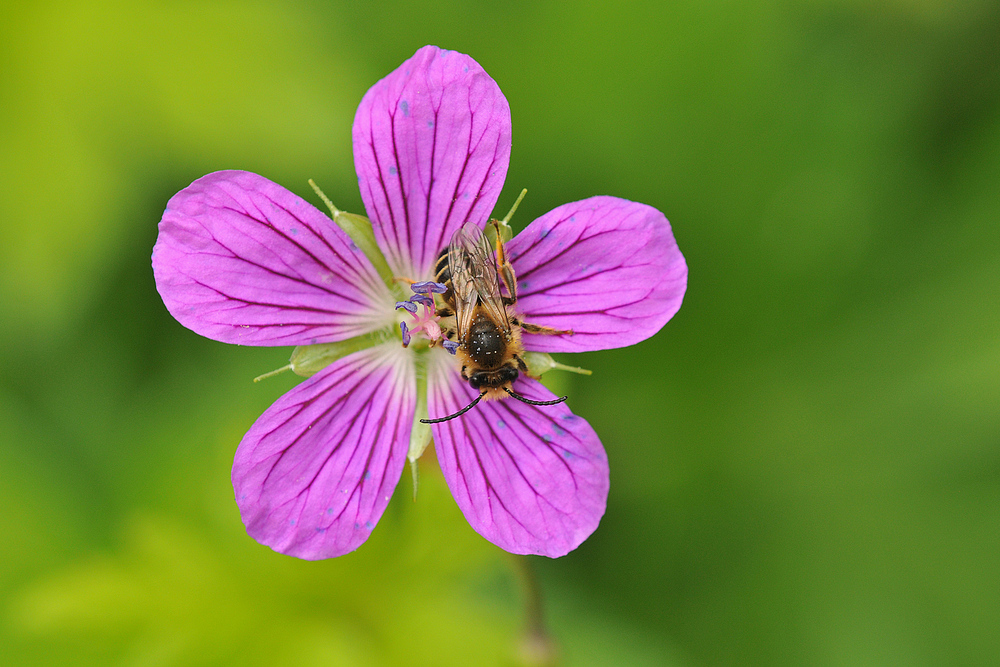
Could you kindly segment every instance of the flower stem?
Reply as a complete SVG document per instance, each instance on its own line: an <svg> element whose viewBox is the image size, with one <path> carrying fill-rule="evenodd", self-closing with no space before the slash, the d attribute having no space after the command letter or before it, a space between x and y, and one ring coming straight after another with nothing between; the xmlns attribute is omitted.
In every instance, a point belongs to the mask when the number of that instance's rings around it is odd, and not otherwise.
<svg viewBox="0 0 1000 667"><path fill-rule="evenodd" d="M553 667L559 663L557 642L549 633L545 623L543 602L541 587L531 557L514 555L512 557L516 574L522 590L525 608L525 629L519 647L519 654L523 665L534 667Z"/></svg>

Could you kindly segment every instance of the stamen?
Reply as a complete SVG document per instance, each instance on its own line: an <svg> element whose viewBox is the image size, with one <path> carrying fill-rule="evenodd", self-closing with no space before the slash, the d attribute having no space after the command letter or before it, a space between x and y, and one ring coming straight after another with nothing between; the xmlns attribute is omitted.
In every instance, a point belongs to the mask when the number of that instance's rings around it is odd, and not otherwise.
<svg viewBox="0 0 1000 667"><path fill-rule="evenodd" d="M439 318L435 304L431 294L444 292L448 289L444 284L428 281L420 283L415 283L411 286L415 293L406 301L397 301L394 308L405 310L413 316L412 327L407 327L401 323L401 329L403 333L403 344L405 348L410 342L410 334L421 332L421 336L431 341L432 346L444 337L438 322ZM423 311L418 310L418 306L423 306Z"/></svg>
<svg viewBox="0 0 1000 667"><path fill-rule="evenodd" d="M460 347L458 343L447 339L443 341L442 346L449 352L453 355L456 355L456 350Z"/></svg>
<svg viewBox="0 0 1000 667"><path fill-rule="evenodd" d="M510 395L510 396L527 404L539 406L548 406L557 404L567 400L568 396L564 396L550 401L538 401L526 398L514 392L506 387L503 387L504 391Z"/></svg>
<svg viewBox="0 0 1000 667"><path fill-rule="evenodd" d="M402 344L404 348L408 346L411 340L411 337L408 331L407 326L405 322L400 322L400 326L402 335Z"/></svg>
<svg viewBox="0 0 1000 667"><path fill-rule="evenodd" d="M442 294L447 291L447 286L443 284L432 281L424 281L426 282L413 283L411 286L412 291L418 294L438 293Z"/></svg>
<svg viewBox="0 0 1000 667"><path fill-rule="evenodd" d="M457 412L446 417L433 419L420 419L419 422L427 424L437 423L450 420L459 417L468 411L473 407L485 396L487 392L483 391L468 405Z"/></svg>
<svg viewBox="0 0 1000 667"><path fill-rule="evenodd" d="M412 303L416 304L418 303L425 306L429 308L434 308L434 302L432 298L426 295L422 294L415 294L408 300Z"/></svg>

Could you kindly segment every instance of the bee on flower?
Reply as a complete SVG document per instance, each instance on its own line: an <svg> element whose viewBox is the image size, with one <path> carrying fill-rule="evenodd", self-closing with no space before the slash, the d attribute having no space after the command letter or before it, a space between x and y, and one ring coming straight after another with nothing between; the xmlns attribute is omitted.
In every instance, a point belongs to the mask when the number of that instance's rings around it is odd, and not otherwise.
<svg viewBox="0 0 1000 667"><path fill-rule="evenodd" d="M333 219L279 185L250 172L221 171L200 178L169 200L151 258L158 290L171 314L184 326L214 340L243 345L296 346L291 368L310 377L281 397L253 425L237 447L232 476L237 505L250 536L277 551L304 559L332 558L355 550L367 539L383 513L408 461L416 460L432 440L444 477L466 519L480 535L509 552L557 557L574 549L595 530L605 511L610 482L607 456L593 428L533 377L540 373L525 360L533 353L575 352L629 346L656 334L679 308L686 288L687 268L664 215L650 206L604 195L560 206L532 222L506 244L498 224L493 246L482 236L506 178L511 146L510 108L496 83L470 56L426 46L369 90L360 103L353 126L354 158L368 219L331 208Z"/></svg>

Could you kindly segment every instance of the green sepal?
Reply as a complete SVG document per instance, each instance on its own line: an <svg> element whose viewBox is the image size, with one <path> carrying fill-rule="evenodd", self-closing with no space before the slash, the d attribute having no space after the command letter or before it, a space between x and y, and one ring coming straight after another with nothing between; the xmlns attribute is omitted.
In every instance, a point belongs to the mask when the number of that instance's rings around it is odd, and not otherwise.
<svg viewBox="0 0 1000 667"><path fill-rule="evenodd" d="M333 216L334 221L352 240L371 262L381 278L391 288L397 286L394 276L375 240L372 224L365 216L340 211L336 211Z"/></svg>
<svg viewBox="0 0 1000 667"><path fill-rule="evenodd" d="M418 471L417 462L429 445L432 439L431 425L419 421L423 419L428 419L426 369L426 353L418 353L415 360L417 398L411 431L407 456L411 469L413 488L413 499L416 500L418 484Z"/></svg>
<svg viewBox="0 0 1000 667"><path fill-rule="evenodd" d="M418 354L415 362L417 366L416 370L417 400L407 457L412 463L422 455L430 443L432 437L431 426L419 420L428 418L427 393L426 366L424 358L426 354Z"/></svg>
<svg viewBox="0 0 1000 667"><path fill-rule="evenodd" d="M333 221L341 228L369 260L392 293L398 296L403 292L388 264L382 252L375 241L372 224L365 216L345 212L338 209L311 178L309 184L330 210Z"/></svg>
<svg viewBox="0 0 1000 667"><path fill-rule="evenodd" d="M496 228L492 223L485 225L484 234L492 247L496 246L497 227L499 229L502 242L505 244L513 237L513 230L505 220L495 221L497 224Z"/></svg>
<svg viewBox="0 0 1000 667"><path fill-rule="evenodd" d="M352 353L378 345L388 340L391 335L391 330L384 329L379 331L359 336L341 342L301 346L295 347L290 358L289 366L294 373L303 377L310 377L330 364L339 359Z"/></svg>
<svg viewBox="0 0 1000 667"><path fill-rule="evenodd" d="M538 377L551 370L560 370L585 375L591 375L592 371L578 367L564 365L554 360L548 353L534 352L526 352L521 356L528 368L528 374L534 377Z"/></svg>

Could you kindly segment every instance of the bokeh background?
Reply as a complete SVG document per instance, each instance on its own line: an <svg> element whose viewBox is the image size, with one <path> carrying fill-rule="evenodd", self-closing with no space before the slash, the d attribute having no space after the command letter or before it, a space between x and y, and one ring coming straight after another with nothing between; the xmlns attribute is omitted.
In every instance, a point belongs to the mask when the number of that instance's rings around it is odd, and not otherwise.
<svg viewBox="0 0 1000 667"><path fill-rule="evenodd" d="M518 665L524 620L522 591L513 559L474 534L456 509L431 457L423 461L419 500L413 503L408 473L373 537L355 554L312 564L277 555L244 535L228 481L232 456L245 429L298 378L286 374L255 385L252 377L286 364L290 349L237 348L202 339L171 320L156 292L148 259L166 200L194 179L223 167L253 170L316 202L305 181L313 177L342 209L362 213L349 141L354 109L367 88L427 42L469 53L497 80L513 108L514 145L501 216L523 186L530 191L514 219L515 230L560 203L608 193L652 204L667 213L691 271L686 303L660 334L633 348L561 358L595 372L555 380L601 435L613 466L609 510L596 534L562 560L532 559L544 592L547 618L565 665L991 665L1000 663L1000 28L1000 5L982 0L717 0L703 3L589 2L12 2L0 4L0 662L6 665Z"/></svg>

